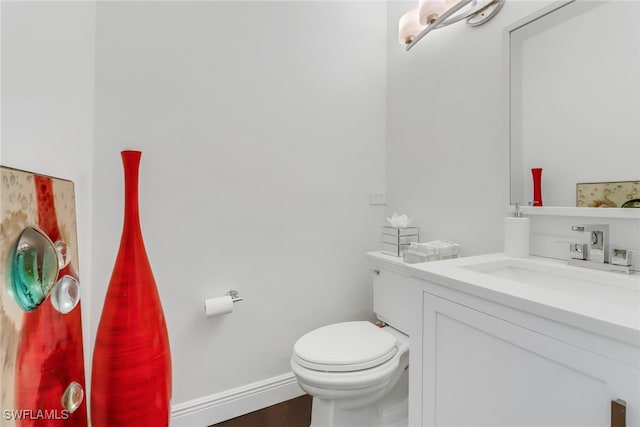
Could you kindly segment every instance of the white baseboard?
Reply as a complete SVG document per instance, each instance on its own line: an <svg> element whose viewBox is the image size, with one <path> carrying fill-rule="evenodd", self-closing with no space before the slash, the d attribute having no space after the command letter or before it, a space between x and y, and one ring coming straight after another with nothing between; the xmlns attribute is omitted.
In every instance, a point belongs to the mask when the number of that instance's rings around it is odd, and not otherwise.
<svg viewBox="0 0 640 427"><path fill-rule="evenodd" d="M305 394L298 385L292 372L215 394L173 405L170 423L171 427L205 427L297 397Z"/></svg>

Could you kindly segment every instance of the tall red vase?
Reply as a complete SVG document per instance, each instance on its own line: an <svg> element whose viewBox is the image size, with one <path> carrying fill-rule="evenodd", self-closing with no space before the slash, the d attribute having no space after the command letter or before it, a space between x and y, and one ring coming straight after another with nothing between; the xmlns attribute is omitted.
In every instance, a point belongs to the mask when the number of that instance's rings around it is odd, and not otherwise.
<svg viewBox="0 0 640 427"><path fill-rule="evenodd" d="M156 285L144 245L139 218L138 193L138 176L141 152L124 150L121 154L124 168L125 202L123 229L119 249L106 295L97 333L93 356L91 390L91 422L93 427L165 427L169 424L171 392L172 388L170 348L164 315Z"/></svg>
<svg viewBox="0 0 640 427"><path fill-rule="evenodd" d="M76 383L84 392L85 382L80 302L68 314L63 314L56 310L50 302L46 301L33 311L24 313L21 335L16 356L15 393L16 409L31 411L16 420L16 425L22 427L44 427L63 426L86 427L88 423L86 405L83 398L79 407L74 412L66 412L62 402L64 392L72 383ZM53 183L51 178L37 175L33 175L37 202L38 226L53 242L61 239L54 199ZM58 278L68 275L77 279L78 275L72 265L68 264L58 273Z"/></svg>
<svg viewBox="0 0 640 427"><path fill-rule="evenodd" d="M533 181L533 206L543 206L542 198L541 185L542 168L533 168L531 169Z"/></svg>

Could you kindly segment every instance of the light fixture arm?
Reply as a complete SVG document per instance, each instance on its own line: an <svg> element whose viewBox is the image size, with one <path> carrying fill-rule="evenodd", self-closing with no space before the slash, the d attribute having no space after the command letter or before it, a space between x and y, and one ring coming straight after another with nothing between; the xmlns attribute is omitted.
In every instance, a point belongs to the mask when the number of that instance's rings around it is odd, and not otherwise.
<svg viewBox="0 0 640 427"><path fill-rule="evenodd" d="M424 37L430 32L436 29L444 27L460 21L466 18L468 24L474 26L480 25L493 17L503 5L505 0L461 0L447 10L434 21L431 23L408 44L406 46L406 51L408 51ZM471 3L471 9L458 13L462 9ZM477 15L479 19L474 19Z"/></svg>

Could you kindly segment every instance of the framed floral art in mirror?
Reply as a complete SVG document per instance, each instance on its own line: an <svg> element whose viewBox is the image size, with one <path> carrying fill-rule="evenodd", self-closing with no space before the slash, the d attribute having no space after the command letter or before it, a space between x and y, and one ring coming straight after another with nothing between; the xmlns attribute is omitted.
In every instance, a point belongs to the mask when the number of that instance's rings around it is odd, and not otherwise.
<svg viewBox="0 0 640 427"><path fill-rule="evenodd" d="M84 427L88 426L86 405L84 397L85 383L78 264L77 235L74 188L73 182L30 172L0 166L0 410L0 426L5 427L71 426Z"/></svg>

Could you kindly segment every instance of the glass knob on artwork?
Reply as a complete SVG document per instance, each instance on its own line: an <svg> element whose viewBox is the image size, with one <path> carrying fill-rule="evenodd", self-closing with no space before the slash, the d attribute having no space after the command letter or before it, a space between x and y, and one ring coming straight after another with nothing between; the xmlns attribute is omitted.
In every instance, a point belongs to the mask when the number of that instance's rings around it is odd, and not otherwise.
<svg viewBox="0 0 640 427"><path fill-rule="evenodd" d="M84 392L83 388L79 383L75 382L71 382L63 394L61 401L62 405L68 412L72 413L80 407L84 398Z"/></svg>
<svg viewBox="0 0 640 427"><path fill-rule="evenodd" d="M52 290L50 296L51 303L56 310L62 314L66 314L72 311L76 306L80 300L79 283L73 276L66 275L57 281Z"/></svg>
<svg viewBox="0 0 640 427"><path fill-rule="evenodd" d="M58 259L58 263L59 269L65 268L70 262L70 256L69 249L67 245L64 241L59 240L54 243L54 245L57 255Z"/></svg>
<svg viewBox="0 0 640 427"><path fill-rule="evenodd" d="M33 311L46 299L57 278L59 272L57 252L54 245L48 237L38 229L33 227L27 227L21 233L13 250L11 261L9 288L9 292L21 308L26 311Z"/></svg>

